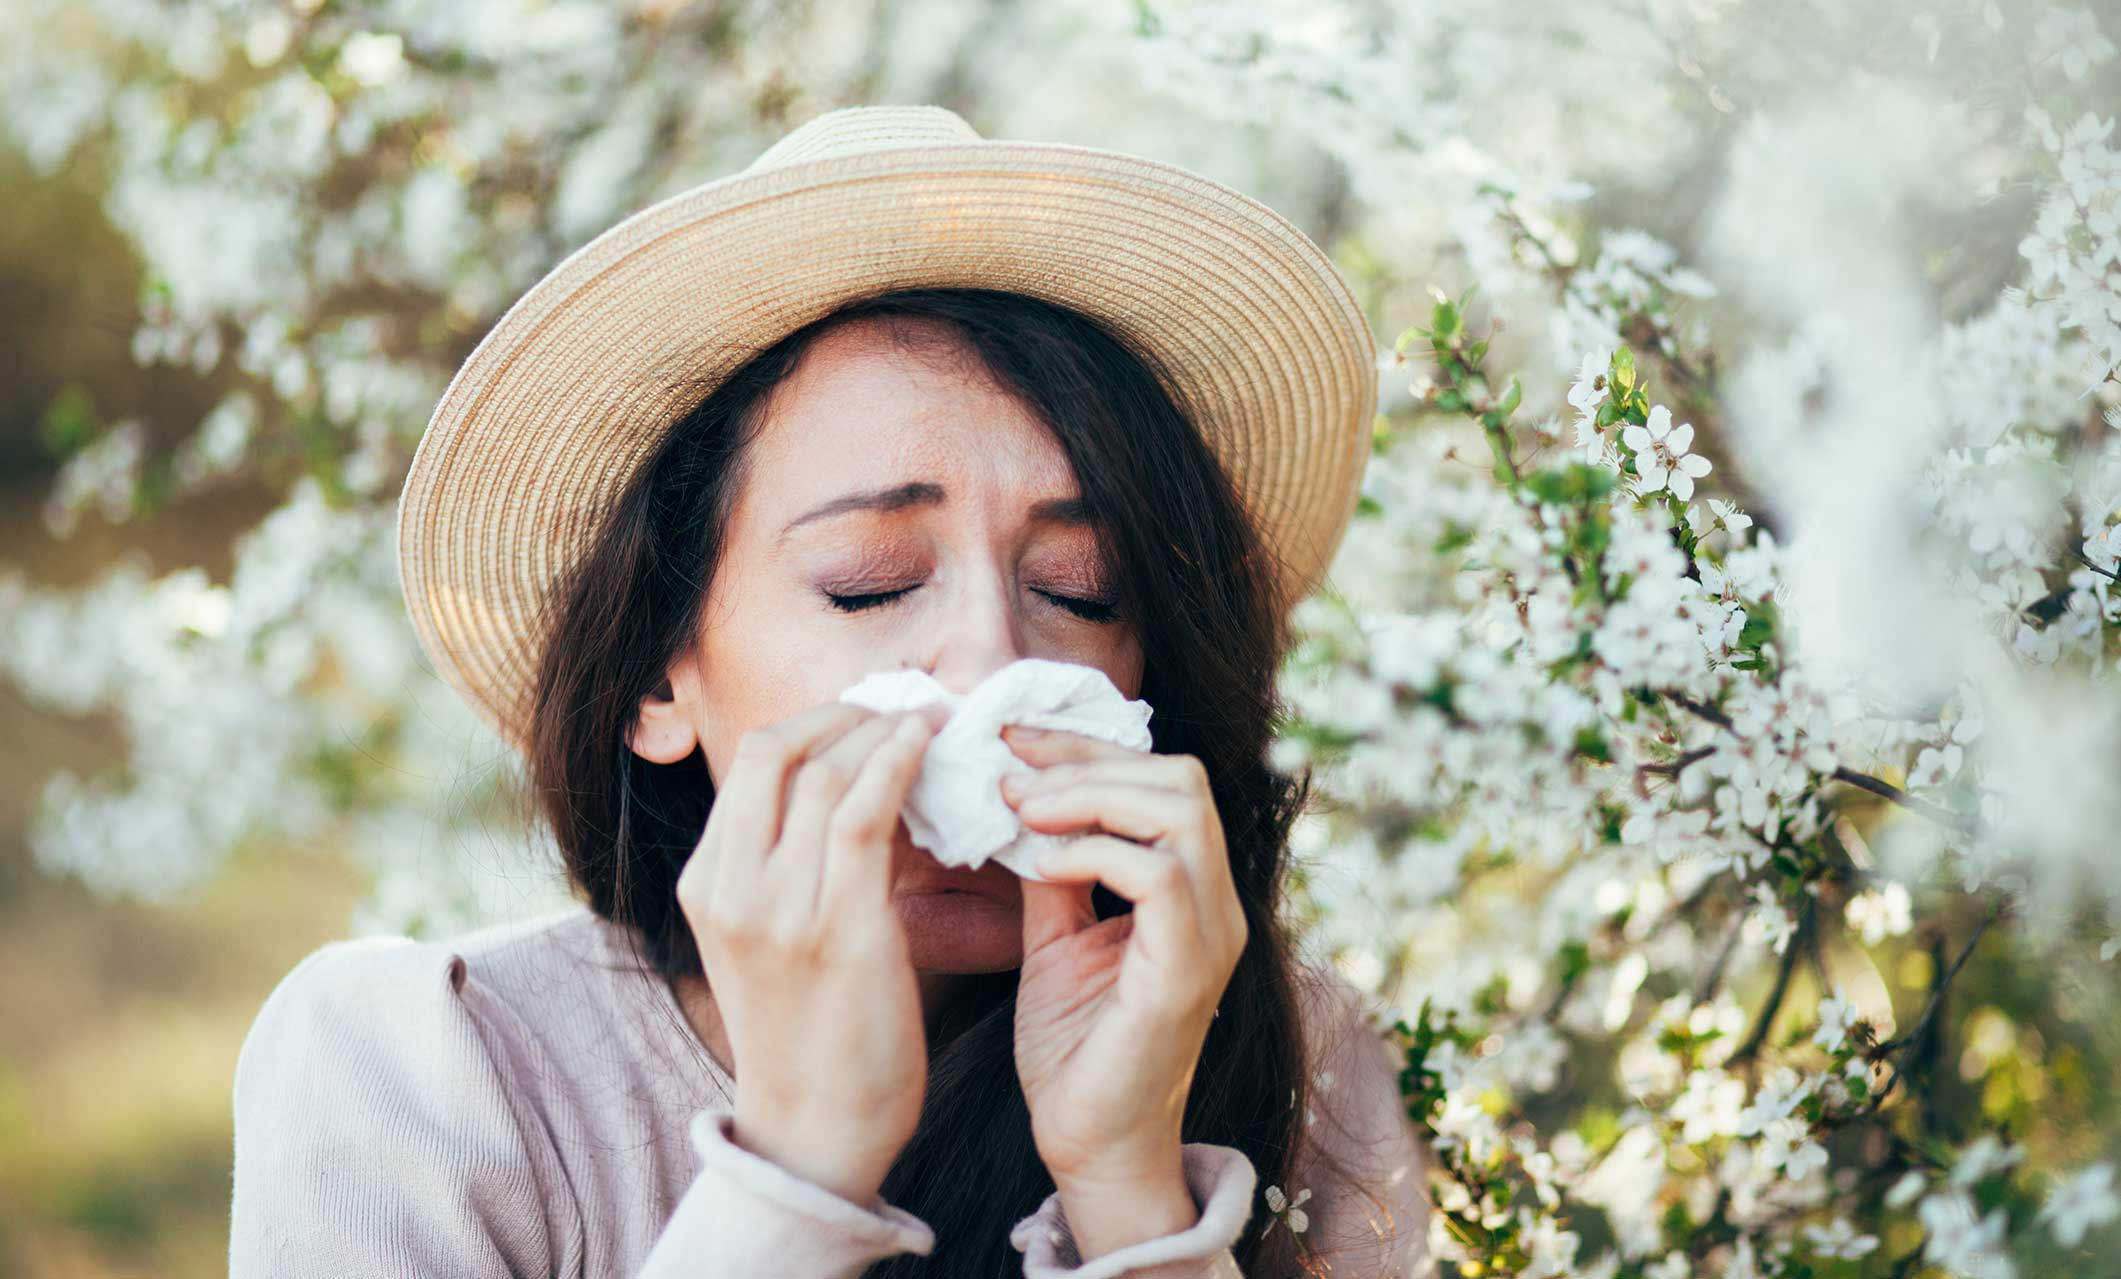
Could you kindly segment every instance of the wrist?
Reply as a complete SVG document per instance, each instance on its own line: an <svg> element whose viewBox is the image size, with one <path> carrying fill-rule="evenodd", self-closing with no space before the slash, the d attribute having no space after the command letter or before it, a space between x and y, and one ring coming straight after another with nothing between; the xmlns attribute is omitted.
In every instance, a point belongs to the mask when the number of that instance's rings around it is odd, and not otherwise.
<svg viewBox="0 0 2121 1279"><path fill-rule="evenodd" d="M849 1163L843 1156L817 1153L842 1150L845 1143L809 1142L762 1125L748 1124L740 1114L733 1121L731 1137L738 1146L847 1201L867 1208L880 1192L884 1171Z"/></svg>
<svg viewBox="0 0 2121 1279"><path fill-rule="evenodd" d="M1155 1158L1132 1157L1126 1165L1108 1164L1092 1169L1079 1169L1055 1178L1062 1209L1081 1261L1087 1261L1141 1241L1180 1233L1198 1223L1200 1210L1187 1183L1181 1153L1175 1145Z"/></svg>

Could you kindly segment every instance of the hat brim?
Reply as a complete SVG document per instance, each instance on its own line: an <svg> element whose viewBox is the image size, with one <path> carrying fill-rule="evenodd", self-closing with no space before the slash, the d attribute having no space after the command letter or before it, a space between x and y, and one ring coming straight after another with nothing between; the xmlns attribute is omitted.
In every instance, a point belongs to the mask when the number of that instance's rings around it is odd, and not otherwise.
<svg viewBox="0 0 2121 1279"><path fill-rule="evenodd" d="M898 287L974 287L1019 292L1082 311L1155 356L1183 393L1279 565L1276 584L1286 605L1315 590L1355 508L1377 400L1377 351L1368 323L1336 267L1298 228L1256 200L1176 166L1075 144L985 141L865 152L734 174L669 197L613 225L561 261L500 318L453 377L417 447L401 498L398 533L402 586L419 641L440 674L502 738L521 748L546 594L584 549L611 501L676 420L757 349L852 300Z"/></svg>

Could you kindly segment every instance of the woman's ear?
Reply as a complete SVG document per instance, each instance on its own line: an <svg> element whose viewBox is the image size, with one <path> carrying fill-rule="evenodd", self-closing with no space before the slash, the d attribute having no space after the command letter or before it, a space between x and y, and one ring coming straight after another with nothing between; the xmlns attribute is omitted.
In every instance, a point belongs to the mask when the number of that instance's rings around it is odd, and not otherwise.
<svg viewBox="0 0 2121 1279"><path fill-rule="evenodd" d="M628 746L638 755L652 762L667 764L681 762L701 746L697 718L698 681L693 679L689 659L680 659L652 693L641 699L636 719L628 735Z"/></svg>

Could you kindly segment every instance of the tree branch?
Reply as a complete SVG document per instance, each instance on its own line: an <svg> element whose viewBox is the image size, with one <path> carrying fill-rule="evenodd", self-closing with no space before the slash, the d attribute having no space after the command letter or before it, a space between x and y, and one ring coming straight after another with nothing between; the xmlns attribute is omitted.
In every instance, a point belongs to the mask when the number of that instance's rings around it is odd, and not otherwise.
<svg viewBox="0 0 2121 1279"><path fill-rule="evenodd" d="M1986 931L2006 913L2009 903L2001 901L1978 925L1949 968L1933 986L1929 1000L1914 1026L1905 1034L1879 1044L1866 1055L1874 1062L1897 1050L1899 1055L1893 1064L1893 1074L1884 1087L1874 1094L1865 1109L1867 1114L1876 1112L1905 1075L1910 1057L1939 1015L1950 985L1964 966Z"/></svg>
<svg viewBox="0 0 2121 1279"><path fill-rule="evenodd" d="M1697 717L1727 729L1732 729L1733 725L1729 717L1715 708L1694 700L1675 690L1663 690L1662 695Z"/></svg>
<svg viewBox="0 0 2121 1279"><path fill-rule="evenodd" d="M2082 565L2111 580L2121 583L2121 574L2101 567L2086 557L2081 546L2070 550L2070 555Z"/></svg>
<svg viewBox="0 0 2121 1279"><path fill-rule="evenodd" d="M1702 747L1686 752L1673 761L1662 763L1651 763L1640 765L1637 770L1643 774L1658 774L1670 776L1675 778L1689 766L1715 753L1715 747Z"/></svg>
<svg viewBox="0 0 2121 1279"><path fill-rule="evenodd" d="M1785 999L1798 956L1812 925L1812 901L1807 897L1800 911L1796 932L1786 942L1773 986L1748 1038L1721 1063L1726 1070L1749 1062L1758 1054Z"/></svg>
<svg viewBox="0 0 2121 1279"><path fill-rule="evenodd" d="M1877 778L1843 767L1836 767L1831 778L1857 787L1885 799L1934 822L1969 835L1976 833L1974 824L1960 815L1933 803L1914 796Z"/></svg>

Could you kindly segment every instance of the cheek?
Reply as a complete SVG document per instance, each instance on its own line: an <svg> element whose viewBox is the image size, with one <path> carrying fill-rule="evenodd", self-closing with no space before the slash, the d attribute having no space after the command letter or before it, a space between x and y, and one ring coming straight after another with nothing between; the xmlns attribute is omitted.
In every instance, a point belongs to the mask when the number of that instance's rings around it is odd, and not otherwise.
<svg viewBox="0 0 2121 1279"><path fill-rule="evenodd" d="M1145 667L1144 654L1130 629L1115 634L1097 649L1095 655L1070 658L1103 670L1117 688L1130 699L1139 698Z"/></svg>
<svg viewBox="0 0 2121 1279"><path fill-rule="evenodd" d="M744 732L767 726L828 701L875 666L875 654L854 636L811 619L792 617L782 607L743 607L730 610L708 631L702 645L700 732L714 777L723 777Z"/></svg>

